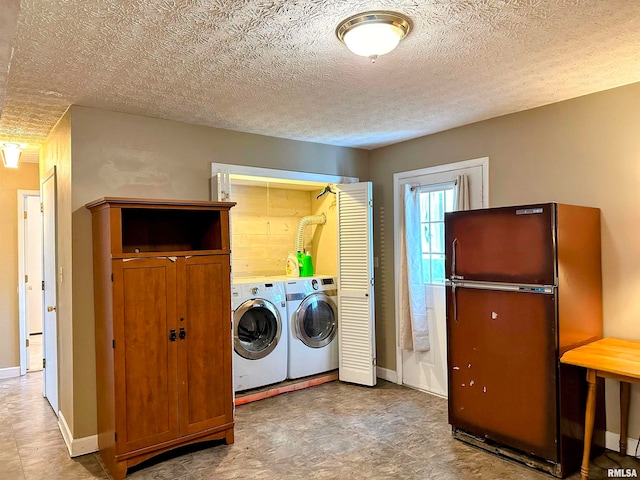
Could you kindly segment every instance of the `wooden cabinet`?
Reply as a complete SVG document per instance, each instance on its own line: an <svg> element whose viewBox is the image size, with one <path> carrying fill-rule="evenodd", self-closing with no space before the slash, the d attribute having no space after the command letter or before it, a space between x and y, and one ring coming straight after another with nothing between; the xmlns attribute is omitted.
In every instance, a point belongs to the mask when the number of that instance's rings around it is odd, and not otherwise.
<svg viewBox="0 0 640 480"><path fill-rule="evenodd" d="M225 202L175 201L104 198L85 205L92 212L94 263L94 287L99 449L104 462L116 480L124 478L127 468L158 454L182 445L213 439L224 439L228 445L233 442L232 338L231 333L229 210L234 204Z"/></svg>

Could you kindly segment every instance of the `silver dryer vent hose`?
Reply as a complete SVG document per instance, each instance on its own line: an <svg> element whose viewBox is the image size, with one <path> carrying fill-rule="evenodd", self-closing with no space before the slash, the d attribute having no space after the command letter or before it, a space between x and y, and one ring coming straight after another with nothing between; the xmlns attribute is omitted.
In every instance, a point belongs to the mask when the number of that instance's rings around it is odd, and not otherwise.
<svg viewBox="0 0 640 480"><path fill-rule="evenodd" d="M319 215L306 216L301 219L297 230L295 246L297 252L301 252L303 249L303 242L304 230L307 225L326 224L326 216L323 212L323 214Z"/></svg>

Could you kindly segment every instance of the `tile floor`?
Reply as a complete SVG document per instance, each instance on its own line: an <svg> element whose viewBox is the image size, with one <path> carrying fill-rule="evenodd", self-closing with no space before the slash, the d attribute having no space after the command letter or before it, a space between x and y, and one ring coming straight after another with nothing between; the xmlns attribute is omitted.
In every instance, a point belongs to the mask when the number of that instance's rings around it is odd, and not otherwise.
<svg viewBox="0 0 640 480"><path fill-rule="evenodd" d="M161 461L150 462L130 471L127 478L167 480L249 479L332 479L549 480L553 477L505 460L452 439L447 421L446 400L382 381L374 388L358 387L336 381L241 406L236 409L236 444L228 446L209 443L196 449L192 447L164 456ZM0 380L0 479L14 480L101 479L109 478L97 454L70 459L52 411L41 395L42 372L35 372L19 378ZM609 451L607 459L595 459L610 469L618 459L627 467L640 469L636 460L622 459ZM593 464L591 478L606 478L606 471ZM575 473L570 480L580 478Z"/></svg>

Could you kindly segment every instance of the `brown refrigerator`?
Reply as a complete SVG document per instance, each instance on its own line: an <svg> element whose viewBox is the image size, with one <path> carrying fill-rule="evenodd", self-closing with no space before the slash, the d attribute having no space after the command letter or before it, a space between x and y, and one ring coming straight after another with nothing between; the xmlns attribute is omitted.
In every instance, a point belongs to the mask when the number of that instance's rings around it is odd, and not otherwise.
<svg viewBox="0 0 640 480"><path fill-rule="evenodd" d="M579 467L581 458L586 388L583 370L559 364L559 358L566 350L599 338L602 334L602 310L599 209L551 203L453 212L445 215L448 369L448 396L449 420L455 437L486 449L515 459L562 478ZM596 434L596 443L604 442ZM598 424L604 423L600 412Z"/></svg>

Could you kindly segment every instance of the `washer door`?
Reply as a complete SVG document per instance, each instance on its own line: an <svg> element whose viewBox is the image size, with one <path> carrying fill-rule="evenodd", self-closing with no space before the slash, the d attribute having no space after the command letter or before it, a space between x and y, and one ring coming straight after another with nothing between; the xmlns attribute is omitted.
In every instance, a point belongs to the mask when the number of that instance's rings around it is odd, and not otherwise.
<svg viewBox="0 0 640 480"><path fill-rule="evenodd" d="M241 356L247 359L256 360L264 358L274 350L280 339L282 331L282 323L280 315L276 307L266 299L252 299L241 304L234 312L233 318L234 322L234 350Z"/></svg>
<svg viewBox="0 0 640 480"><path fill-rule="evenodd" d="M292 319L294 323L297 336L304 344L312 348L320 348L325 346L331 342L337 333L337 321L336 308L334 302L328 295L321 293L317 293L308 296L304 299L294 314Z"/></svg>

